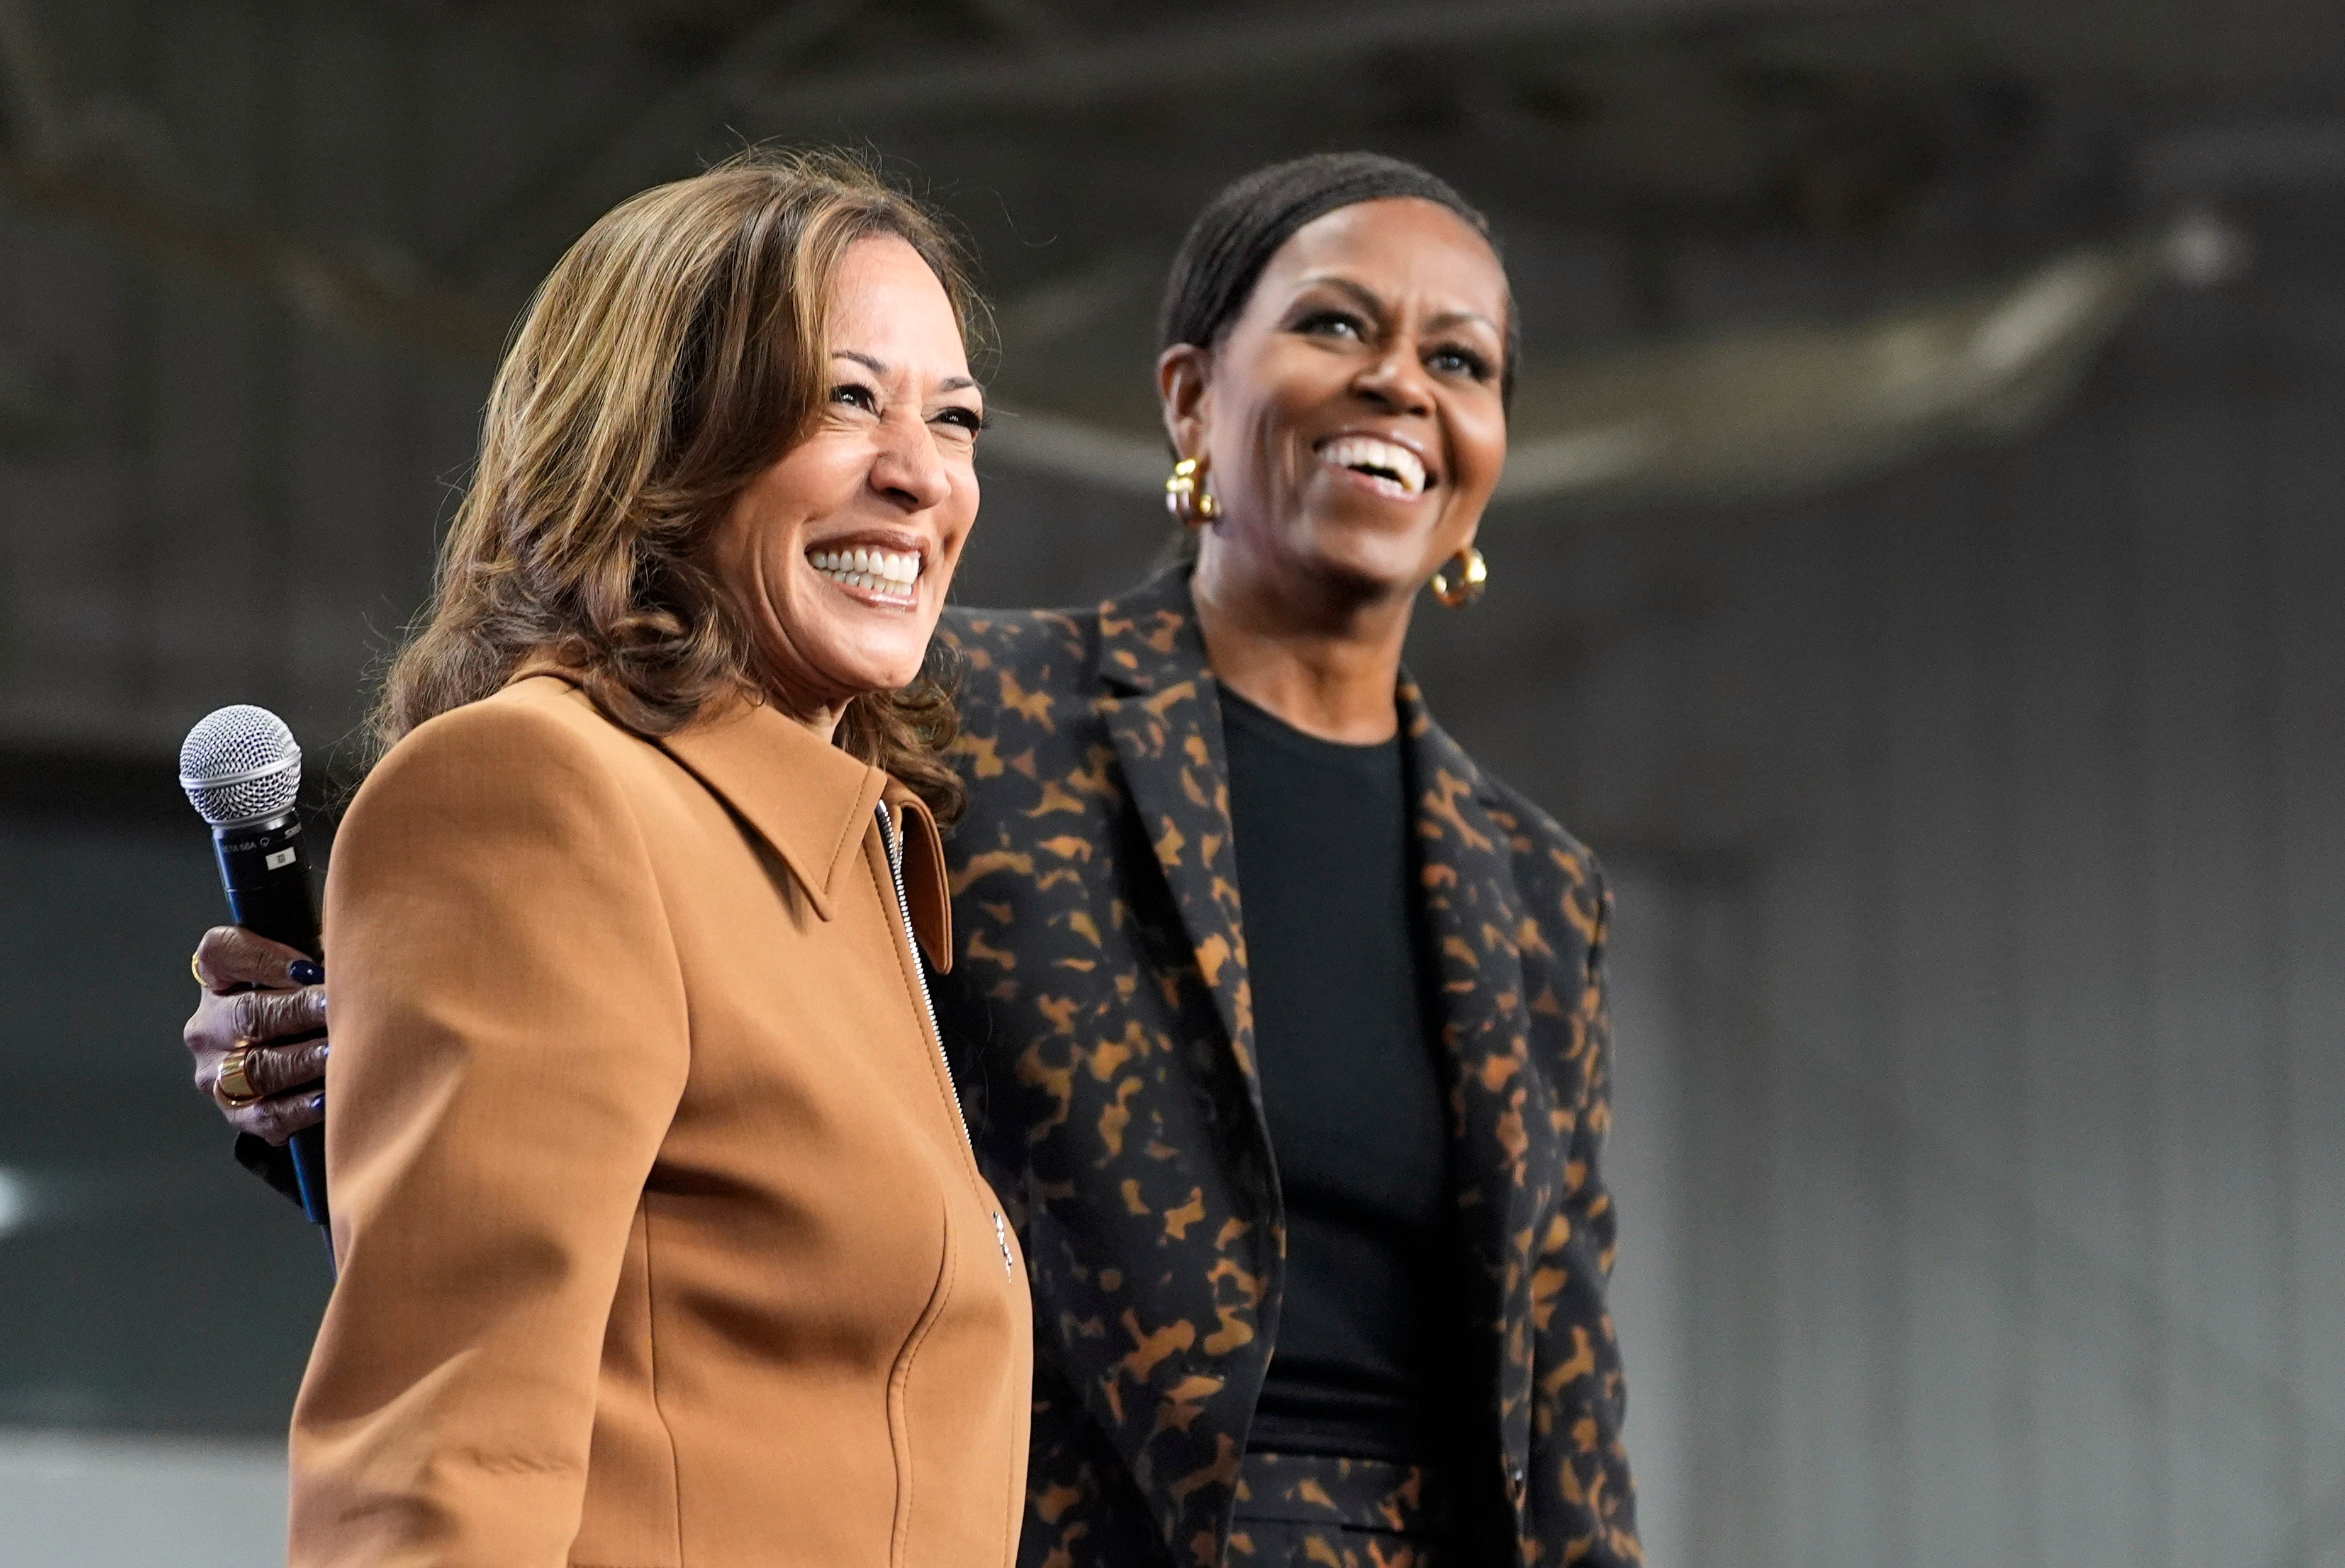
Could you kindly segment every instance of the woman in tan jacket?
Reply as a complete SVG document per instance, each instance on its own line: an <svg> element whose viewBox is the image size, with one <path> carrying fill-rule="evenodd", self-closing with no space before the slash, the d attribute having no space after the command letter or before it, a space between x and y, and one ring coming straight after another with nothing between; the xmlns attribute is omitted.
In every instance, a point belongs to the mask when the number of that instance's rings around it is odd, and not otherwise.
<svg viewBox="0 0 2345 1568"><path fill-rule="evenodd" d="M590 230L541 289L497 378L474 481L446 546L431 616L392 668L377 723L387 748L341 826L325 901L335 985L329 1148L340 1275L295 1410L292 1444L292 1562L477 1568L1009 1563L1021 1510L1031 1340L1024 1266L974 1161L936 1033L916 943L941 971L952 952L937 821L959 807L959 783L939 759L953 714L922 663L978 500L971 456L982 405L963 350L969 298L947 241L921 210L849 163L751 157L629 200Z"/></svg>

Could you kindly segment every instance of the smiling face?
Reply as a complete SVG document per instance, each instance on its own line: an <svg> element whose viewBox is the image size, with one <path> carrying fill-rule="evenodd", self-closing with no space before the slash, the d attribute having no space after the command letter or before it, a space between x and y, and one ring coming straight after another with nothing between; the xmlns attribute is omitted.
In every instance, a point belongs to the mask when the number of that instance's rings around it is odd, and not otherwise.
<svg viewBox="0 0 2345 1568"><path fill-rule="evenodd" d="M905 687L918 677L980 500L972 454L983 409L949 299L936 274L908 242L891 235L857 240L837 268L828 305L830 389L811 431L743 490L710 539L709 564L754 636L760 678L782 707L799 718L821 723L855 695Z"/></svg>
<svg viewBox="0 0 2345 1568"><path fill-rule="evenodd" d="M1351 599L1411 596L1447 557L1470 542L1505 462L1507 437L1500 382L1511 303L1504 270L1488 242L1459 216L1435 201L1398 197L1343 207L1302 227L1271 257L1239 316L1213 349L1172 348L1159 362L1169 431L1183 453L1205 455L1223 514L1201 545L1200 575L1241 577L1278 589L1313 587Z"/></svg>

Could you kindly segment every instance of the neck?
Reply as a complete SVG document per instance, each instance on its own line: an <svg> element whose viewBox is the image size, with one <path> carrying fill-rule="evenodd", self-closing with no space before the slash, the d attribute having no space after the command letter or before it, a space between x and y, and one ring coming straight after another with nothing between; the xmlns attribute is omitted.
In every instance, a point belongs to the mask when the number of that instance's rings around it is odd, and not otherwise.
<svg viewBox="0 0 2345 1568"><path fill-rule="evenodd" d="M782 681L768 677L753 689L752 695L794 723L802 727L826 744L835 744L845 705L844 701L826 704L799 697Z"/></svg>
<svg viewBox="0 0 2345 1568"><path fill-rule="evenodd" d="M1308 735L1346 744L1376 744L1391 738L1399 728L1396 688L1415 595L1358 592L1327 581L1270 582L1265 575L1239 568L1209 537L1192 581L1192 591L1211 668L1223 686Z"/></svg>
<svg viewBox="0 0 2345 1568"><path fill-rule="evenodd" d="M805 711L785 707L779 710L827 744L836 744L838 727L844 710L838 707L825 708Z"/></svg>

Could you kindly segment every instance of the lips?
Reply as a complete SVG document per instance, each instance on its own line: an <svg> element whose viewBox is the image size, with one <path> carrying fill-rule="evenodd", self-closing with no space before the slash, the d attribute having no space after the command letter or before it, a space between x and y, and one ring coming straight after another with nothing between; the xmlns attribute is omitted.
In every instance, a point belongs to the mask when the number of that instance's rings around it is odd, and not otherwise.
<svg viewBox="0 0 2345 1568"><path fill-rule="evenodd" d="M1409 498L1422 495L1427 484L1426 465L1416 452L1400 443L1367 435L1353 434L1330 438L1316 450L1319 461L1328 466L1360 473Z"/></svg>

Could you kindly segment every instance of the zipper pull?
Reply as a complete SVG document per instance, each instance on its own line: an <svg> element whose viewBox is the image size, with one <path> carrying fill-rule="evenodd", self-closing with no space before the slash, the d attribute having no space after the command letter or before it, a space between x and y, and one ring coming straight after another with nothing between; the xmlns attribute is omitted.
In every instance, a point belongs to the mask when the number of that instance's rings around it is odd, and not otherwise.
<svg viewBox="0 0 2345 1568"><path fill-rule="evenodd" d="M997 1209L993 1214L993 1220L997 1239L1004 1263L1006 1276L1014 1272L1014 1258L1007 1238L1006 1224L1000 1212Z"/></svg>

